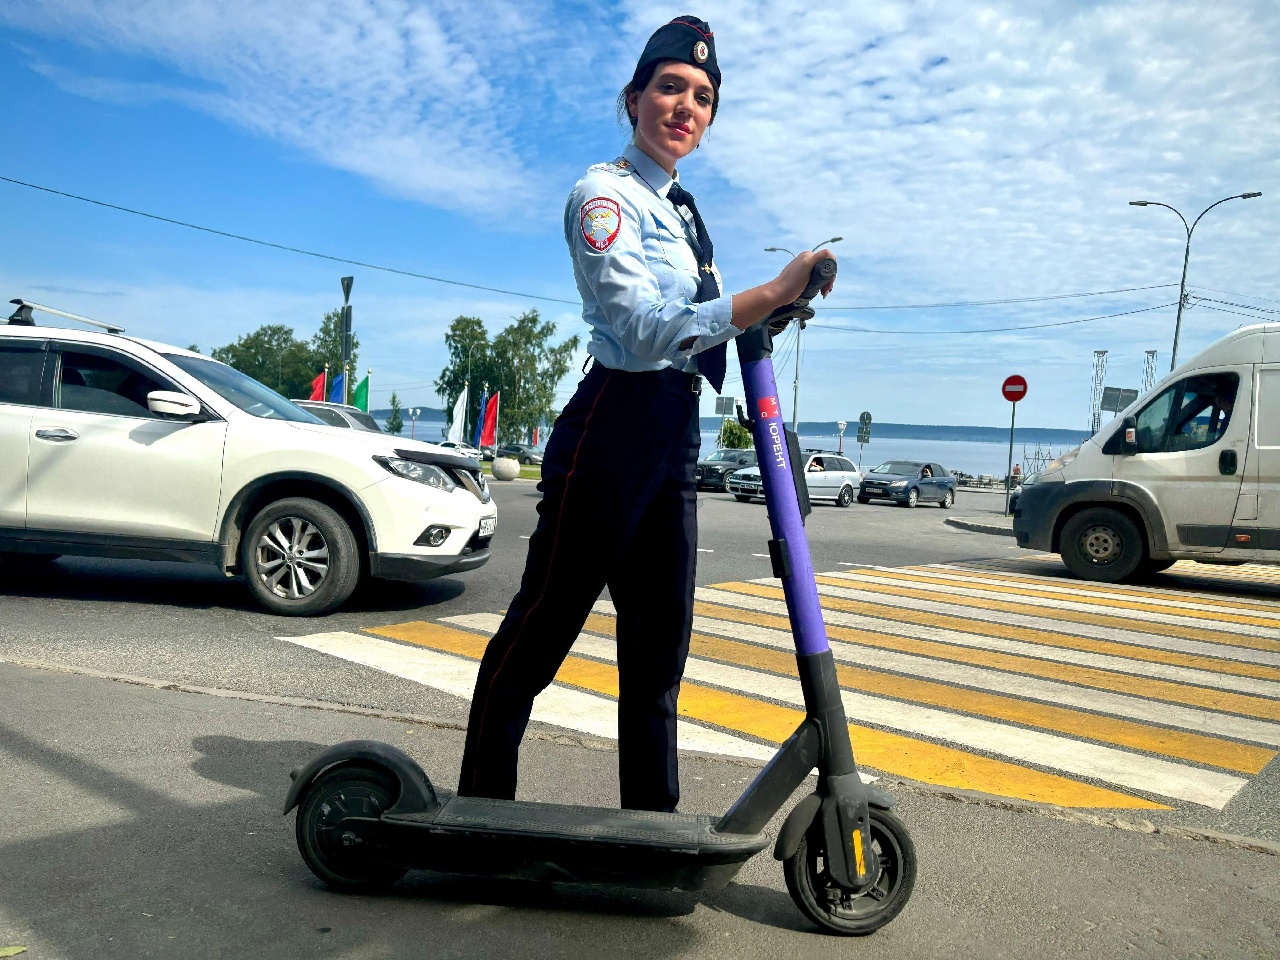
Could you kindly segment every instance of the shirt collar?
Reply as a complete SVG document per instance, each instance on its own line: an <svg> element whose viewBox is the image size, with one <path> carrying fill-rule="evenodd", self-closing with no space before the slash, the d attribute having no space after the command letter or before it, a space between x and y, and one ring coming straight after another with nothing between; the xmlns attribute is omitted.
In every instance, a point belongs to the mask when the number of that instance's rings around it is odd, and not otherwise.
<svg viewBox="0 0 1280 960"><path fill-rule="evenodd" d="M678 170L675 177L670 176L661 165L632 142L624 148L623 157L629 161L644 181L651 186L657 195L661 198L666 199L671 183L678 181Z"/></svg>

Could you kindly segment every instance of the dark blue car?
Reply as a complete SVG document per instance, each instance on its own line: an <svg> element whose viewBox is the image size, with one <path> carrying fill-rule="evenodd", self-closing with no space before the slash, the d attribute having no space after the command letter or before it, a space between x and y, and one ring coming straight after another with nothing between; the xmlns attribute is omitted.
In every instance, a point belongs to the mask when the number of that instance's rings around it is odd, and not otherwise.
<svg viewBox="0 0 1280 960"><path fill-rule="evenodd" d="M874 499L886 499L905 507L914 507L920 502L933 502L948 510L955 501L956 480L940 464L915 461L888 461L874 468L863 476L857 500L864 505Z"/></svg>

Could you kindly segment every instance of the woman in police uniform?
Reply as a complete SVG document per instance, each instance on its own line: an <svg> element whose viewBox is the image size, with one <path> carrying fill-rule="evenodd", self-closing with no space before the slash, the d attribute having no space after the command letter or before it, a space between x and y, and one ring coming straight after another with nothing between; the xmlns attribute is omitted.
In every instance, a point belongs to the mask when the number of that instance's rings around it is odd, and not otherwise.
<svg viewBox="0 0 1280 960"><path fill-rule="evenodd" d="M555 424L544 458L538 526L532 536L521 586L482 660L471 708L459 794L514 799L519 745L535 698L552 680L606 585L616 611L620 795L623 808L674 811L679 798L676 744L677 698L691 632L697 533L694 471L700 443L699 396L703 376L721 390L728 340L801 294L815 262L830 251L801 254L768 284L723 296L710 238L692 197L679 183L675 164L697 148L718 109L721 80L712 32L705 22L687 15L662 26L651 36L619 101L635 130L632 142L614 162L593 166L575 186L566 204L564 228L590 337L591 367ZM590 627L607 631L607 619Z"/></svg>

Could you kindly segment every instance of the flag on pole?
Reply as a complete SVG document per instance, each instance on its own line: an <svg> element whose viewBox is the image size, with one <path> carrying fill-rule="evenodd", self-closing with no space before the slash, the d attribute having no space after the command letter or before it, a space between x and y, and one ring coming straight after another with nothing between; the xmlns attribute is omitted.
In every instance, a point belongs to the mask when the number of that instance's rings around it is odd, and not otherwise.
<svg viewBox="0 0 1280 960"><path fill-rule="evenodd" d="M484 420L484 416L488 400L487 383L482 388L479 409L472 440L472 445L478 447L481 443L481 436Z"/></svg>
<svg viewBox="0 0 1280 960"><path fill-rule="evenodd" d="M539 426L535 426L532 431L532 444L537 446L539 442L540 430Z"/></svg>
<svg viewBox="0 0 1280 960"><path fill-rule="evenodd" d="M485 409L483 421L483 431L480 438L480 446L496 446L496 434L500 395L500 390L490 398Z"/></svg>
<svg viewBox="0 0 1280 960"><path fill-rule="evenodd" d="M336 403L344 403L344 374L340 372L332 379L329 402Z"/></svg>
<svg viewBox="0 0 1280 960"><path fill-rule="evenodd" d="M465 383L463 389L454 405L447 440L458 444L464 442L465 425L469 388Z"/></svg>
<svg viewBox="0 0 1280 960"><path fill-rule="evenodd" d="M351 402L355 407L367 413L369 409L369 391L371 370L369 374L355 386Z"/></svg>
<svg viewBox="0 0 1280 960"><path fill-rule="evenodd" d="M327 376L327 365L325 369L318 376L311 381L311 391L308 399L312 401L323 401L324 399Z"/></svg>

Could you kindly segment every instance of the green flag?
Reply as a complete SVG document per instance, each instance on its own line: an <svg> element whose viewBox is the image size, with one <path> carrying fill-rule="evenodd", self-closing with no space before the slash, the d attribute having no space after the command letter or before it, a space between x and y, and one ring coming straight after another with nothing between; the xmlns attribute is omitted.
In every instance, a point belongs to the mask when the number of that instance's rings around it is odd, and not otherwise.
<svg viewBox="0 0 1280 960"><path fill-rule="evenodd" d="M367 376L355 386L351 401L352 405L367 413L369 409L369 376Z"/></svg>

